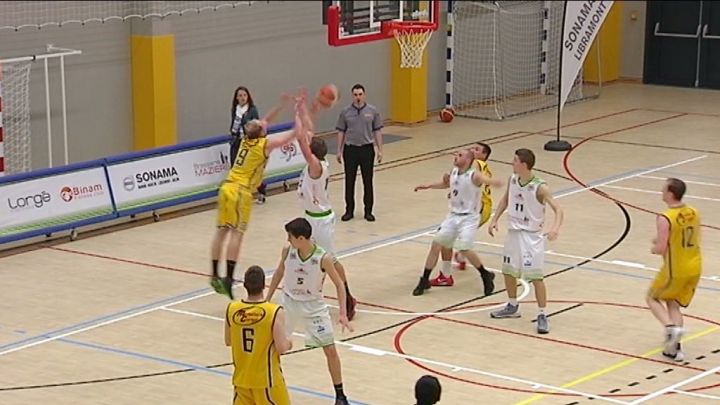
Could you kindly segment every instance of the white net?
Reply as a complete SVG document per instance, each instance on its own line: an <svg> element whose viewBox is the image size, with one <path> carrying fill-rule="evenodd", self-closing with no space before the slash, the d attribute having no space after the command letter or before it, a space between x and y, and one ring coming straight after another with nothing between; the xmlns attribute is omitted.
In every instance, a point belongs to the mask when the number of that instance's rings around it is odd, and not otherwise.
<svg viewBox="0 0 720 405"><path fill-rule="evenodd" d="M0 30L4 29L41 28L47 26L61 26L67 24L83 24L95 22L103 22L115 20L125 20L133 18L162 18L172 15L181 15L187 13L197 13L251 5L254 1L103 1L0 1Z"/></svg>
<svg viewBox="0 0 720 405"><path fill-rule="evenodd" d="M30 132L30 109L29 88L30 66L29 62L11 63L0 65L2 72L0 80L2 103L2 112L0 116L2 121L3 139L4 165L5 175L26 172L32 170Z"/></svg>
<svg viewBox="0 0 720 405"><path fill-rule="evenodd" d="M489 119L502 119L556 107L557 103L561 31L563 22L563 2L549 1L505 1L483 2L460 1L454 2L453 17L453 39L452 104L459 116ZM567 101L568 103L585 98L593 91L584 91L581 71L577 77Z"/></svg>
<svg viewBox="0 0 720 405"><path fill-rule="evenodd" d="M432 29L428 28L404 29L399 27L393 30L393 34L400 47L401 59L400 68L418 68L422 66L422 63L424 51L433 33Z"/></svg>

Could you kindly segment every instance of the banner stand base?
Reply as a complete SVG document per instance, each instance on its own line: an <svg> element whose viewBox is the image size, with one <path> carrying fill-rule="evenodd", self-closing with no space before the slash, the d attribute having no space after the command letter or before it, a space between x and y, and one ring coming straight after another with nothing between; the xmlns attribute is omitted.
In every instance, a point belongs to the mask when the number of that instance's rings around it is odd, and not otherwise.
<svg viewBox="0 0 720 405"><path fill-rule="evenodd" d="M564 140L554 140L548 142L544 145L544 149L548 151L568 151L572 149L572 145L568 142Z"/></svg>

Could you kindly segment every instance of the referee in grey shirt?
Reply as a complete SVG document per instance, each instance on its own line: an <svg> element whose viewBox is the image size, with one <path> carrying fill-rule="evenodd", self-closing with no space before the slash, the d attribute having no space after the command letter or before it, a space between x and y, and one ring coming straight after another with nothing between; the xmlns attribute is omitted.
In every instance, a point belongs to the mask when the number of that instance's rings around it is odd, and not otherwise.
<svg viewBox="0 0 720 405"><path fill-rule="evenodd" d="M346 209L341 221L350 221L354 215L355 204L354 193L358 166L361 171L364 195L363 199L364 207L364 217L368 222L376 221L373 212L374 195L373 188L373 178L374 162L376 155L379 164L382 160L382 152L383 144L381 130L383 126L381 118L375 107L365 102L365 88L360 84L355 84L352 88L353 100L352 104L344 108L340 114L336 128L338 132L337 151L337 157L338 163L344 163Z"/></svg>

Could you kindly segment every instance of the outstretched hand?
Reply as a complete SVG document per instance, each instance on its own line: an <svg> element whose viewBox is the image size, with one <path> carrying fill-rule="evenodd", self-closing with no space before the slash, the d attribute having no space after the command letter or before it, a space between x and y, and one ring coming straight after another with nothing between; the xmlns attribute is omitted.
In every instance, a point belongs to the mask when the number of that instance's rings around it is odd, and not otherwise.
<svg viewBox="0 0 720 405"><path fill-rule="evenodd" d="M428 185L419 185L414 188L415 193L416 192L422 190L426 190L430 188Z"/></svg>

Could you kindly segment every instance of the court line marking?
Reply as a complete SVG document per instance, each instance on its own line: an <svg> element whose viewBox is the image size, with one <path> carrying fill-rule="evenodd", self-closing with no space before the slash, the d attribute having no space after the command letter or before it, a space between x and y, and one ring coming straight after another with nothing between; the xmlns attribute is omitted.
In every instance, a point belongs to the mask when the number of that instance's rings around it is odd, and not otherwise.
<svg viewBox="0 0 720 405"><path fill-rule="evenodd" d="M476 313L504 307L506 303L502 303L493 306L476 308L464 310L441 311L437 312L430 312L394 311L390 310L382 311L372 310L356 309L356 313L361 313L391 316L409 316L413 317L420 316L431 316L440 315L447 316ZM529 295L530 291L530 287L527 281L520 279L520 282L523 289L517 299L521 301ZM485 268L500 274L503 273L499 270L488 267ZM327 304L329 307L337 309L339 308L337 305Z"/></svg>
<svg viewBox="0 0 720 405"><path fill-rule="evenodd" d="M98 351L111 353L139 359L143 360L147 360L170 365L193 369L193 370L226 377L232 377L234 373L223 370L210 368L204 366L147 354L94 343L80 341L72 339L61 338L57 340L64 343L82 347ZM335 397L331 395L318 391L313 390L308 388L288 385L289 390L312 396L318 398L328 399L334 401ZM361 405L370 405L366 403L350 400L350 404Z"/></svg>
<svg viewBox="0 0 720 405"><path fill-rule="evenodd" d="M617 370L628 366L644 358L650 357L663 351L664 347L654 349L642 354L638 357L623 360L602 369L592 372L562 385L563 388L569 388L595 379ZM713 326L686 337L681 340L684 343L691 341L706 335L720 330L719 326ZM544 398L548 394L537 394L527 399L516 403L513 405L526 405ZM708 370L697 375L706 375L713 374L718 371L720 367L714 369ZM672 390L680 385L671 387ZM663 391L661 395L669 391ZM638 403L634 401L628 404Z"/></svg>
<svg viewBox="0 0 720 405"><path fill-rule="evenodd" d="M546 250L544 254L555 256L594 262L605 264L645 270L655 272L660 272L660 269L647 266L643 264L639 263L617 260L593 259L593 258L557 252L553 250ZM476 241L475 244L483 245L502 248L504 245L488 242ZM701 279L712 281L720 281L720 276L701 276ZM555 263L553 264L566 265L562 263ZM488 254L492 252L484 252Z"/></svg>
<svg viewBox="0 0 720 405"><path fill-rule="evenodd" d="M138 307L87 321L57 330L48 332L5 345L0 346L0 357L17 351L26 349L62 338L80 333L156 311L167 305L176 305L196 300L216 293L208 287L168 298ZM381 239L377 241L361 245L355 248L347 249L347 253L338 255L338 259L348 257L389 246L422 236L427 233L429 229L433 229L437 226L432 226L390 237ZM188 296L188 298L177 299ZM81 325L89 325L84 327Z"/></svg>
<svg viewBox="0 0 720 405"><path fill-rule="evenodd" d="M653 194L663 194L659 191L649 190L645 189L628 187L608 185L600 186L603 188L608 188L629 191L644 193ZM718 202L720 202L720 199L713 198L686 194L682 197L684 198Z"/></svg>
<svg viewBox="0 0 720 405"><path fill-rule="evenodd" d="M684 178L688 177L693 178L716 181L720 180L720 177L708 176L703 174L699 174L683 172L667 171L662 172L670 177L675 177Z"/></svg>
<svg viewBox="0 0 720 405"><path fill-rule="evenodd" d="M126 310L110 314L62 328L54 330L30 337L11 343L0 346L0 356L14 351L20 344L29 343L20 347L26 348L34 346L38 342L32 342L38 339L47 338L57 334L57 338L67 336L66 332L73 332L85 325L93 326L98 325L105 325L111 323L110 321L126 319L139 313L146 313L150 309L157 307L166 305L173 302L184 301L188 299L195 299L210 294L208 288L198 289L178 295L169 297L146 304L130 308ZM42 343L48 339L40 340Z"/></svg>
<svg viewBox="0 0 720 405"><path fill-rule="evenodd" d="M632 273L624 273L619 271L597 268L585 264L580 266L573 266L574 269L604 273L625 277L647 280L653 280L653 277L644 276ZM556 254L560 256L566 256L572 258L582 259L590 261L598 259L585 258L581 256L558 254L549 250L545 254ZM477 252L484 255L503 256L502 253L499 253L486 250L478 250ZM564 267L566 268L569 264L548 260L544 263ZM697 289L720 292L720 288L702 286L698 286ZM702 278L713 281L720 281L720 276L703 276ZM409 242L427 245L429 243L427 242L412 240L407 242ZM492 246L497 246L502 247L502 245L486 243L487 242L474 242L478 244L486 244ZM644 269L659 272L659 270L650 268L649 267ZM608 263L620 265L614 260ZM638 263L637 266L629 266L627 267L640 268Z"/></svg>
<svg viewBox="0 0 720 405"><path fill-rule="evenodd" d="M134 317L134 316L120 316L115 322L100 322L102 320L119 316L137 309L148 307L158 309L164 305L155 305L159 302L154 302L137 308L132 308L128 310L104 316L56 330L48 332L15 342L0 346L0 356L19 350L34 346L41 343L33 343L29 345L19 346L19 349L16 346L35 339L46 338L39 341L43 343L54 340L58 336L50 336L60 332L73 329L85 324L102 326ZM399 243L429 234L439 226L438 224L416 230L393 236L364 244L354 248L347 249L348 253L338 255L338 258L343 258ZM623 173L595 181L601 184L616 181L619 179L633 177L649 170L632 171ZM587 187L583 187L576 185L566 190L555 193L557 198L562 198L563 196L590 189L595 182L590 182ZM199 292L206 295L198 296L194 299L202 298L203 296L212 294L211 290L204 289ZM169 300L193 293L197 293L198 290L177 296L168 298L160 301ZM155 265L137 262L133 262L133 264L153 267ZM139 311L136 316L138 316L153 311ZM90 330L95 328L84 328L82 331ZM108 259L117 259L119 258L102 257ZM2 350L11 347L13 347L9 350ZM75 253L85 253L83 252L72 252ZM62 337L71 335L65 334Z"/></svg>
<svg viewBox="0 0 720 405"><path fill-rule="evenodd" d="M712 374L720 371L720 365L713 368L698 374L692 377L686 379L657 391L631 402L630 404L633 405L641 403L657 397L669 392L675 391L675 389L688 384Z"/></svg>
<svg viewBox="0 0 720 405"><path fill-rule="evenodd" d="M673 390L670 392L673 392L679 394L708 399L720 400L720 396L715 396L707 394L702 394L698 393L679 390Z"/></svg>
<svg viewBox="0 0 720 405"><path fill-rule="evenodd" d="M529 380L466 367L424 358L398 353L361 345L339 341L335 341L335 345L347 347L352 351L363 353L380 357L387 356L429 364L449 369L455 372L463 371L470 373L513 382L535 388L545 388L589 398L593 398L619 404L628 404L628 402L604 397L594 394L577 391ZM176 311L171 308L162 308L165 310L191 316L218 321L225 321L223 318L197 313L190 311ZM293 332L293 336L306 337L303 333Z"/></svg>
<svg viewBox="0 0 720 405"><path fill-rule="evenodd" d="M642 170L638 172L596 184L590 184L577 190L566 193L562 196L567 196L604 186L636 177L660 171L669 168L674 167L693 162L706 158L707 154L698 156L673 163L648 169Z"/></svg>
<svg viewBox="0 0 720 405"><path fill-rule="evenodd" d="M683 180L685 183L690 184L709 186L716 187L720 187L720 184L716 183L703 182L699 181ZM638 177L644 178L658 180L664 181L668 179L664 177L652 176L643 175Z"/></svg>

